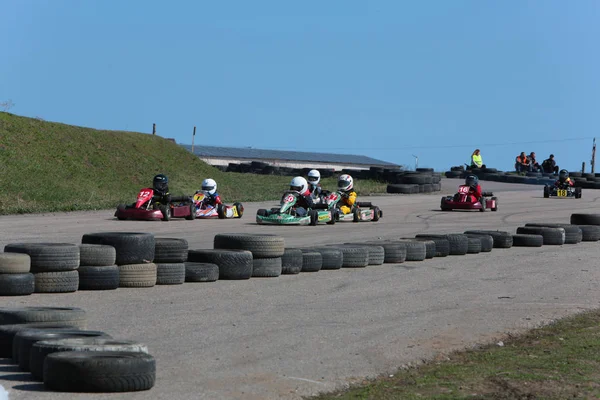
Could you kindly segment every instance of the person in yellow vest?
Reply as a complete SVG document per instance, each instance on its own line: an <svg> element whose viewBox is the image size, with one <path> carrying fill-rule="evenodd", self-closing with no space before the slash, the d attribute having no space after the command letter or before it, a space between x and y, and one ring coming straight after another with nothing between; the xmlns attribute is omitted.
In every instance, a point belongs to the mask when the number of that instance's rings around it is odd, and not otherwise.
<svg viewBox="0 0 600 400"><path fill-rule="evenodd" d="M483 168L487 167L483 164L482 160L482 157L480 151L480 149L476 149L472 154L471 159L471 168Z"/></svg>

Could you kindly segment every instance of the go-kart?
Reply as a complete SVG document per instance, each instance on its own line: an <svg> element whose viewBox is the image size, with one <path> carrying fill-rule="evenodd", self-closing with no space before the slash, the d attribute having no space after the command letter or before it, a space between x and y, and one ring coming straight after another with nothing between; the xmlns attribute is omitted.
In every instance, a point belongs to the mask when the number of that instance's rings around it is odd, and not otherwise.
<svg viewBox="0 0 600 400"><path fill-rule="evenodd" d="M383 215L383 213L378 206L373 206L371 202L356 202L352 208L350 213L346 214L342 213L338 206L339 201L342 197L342 193L337 192L326 193L325 201L329 209L333 211L335 216L338 221L350 221L354 222L369 221L377 222Z"/></svg>
<svg viewBox="0 0 600 400"><path fill-rule="evenodd" d="M120 204L117 209L114 215L117 219L122 220L130 219L137 220L159 220L168 221L172 218L184 218L188 220L195 220L194 204L188 196L172 197L170 203L162 204L154 198L154 190L151 188L144 188L139 191L137 198L136 203L130 205Z"/></svg>
<svg viewBox="0 0 600 400"><path fill-rule="evenodd" d="M492 192L483 192L481 201L472 201L470 193L470 185L460 185L457 193L453 196L446 196L441 198L441 211L449 211L457 209L464 210L478 210L483 212L487 209L493 211L497 211L498 207L498 202L497 197L494 197Z"/></svg>
<svg viewBox="0 0 600 400"><path fill-rule="evenodd" d="M283 194L280 202L280 206L269 209L258 209L256 216L256 220L257 224L290 225L316 225L320 223L335 224L336 220L333 217L334 215L332 210L326 208L328 205L320 204L315 204L315 208L306 210L306 214L302 215L297 215L295 206L297 202L299 194L294 191L288 191Z"/></svg>
<svg viewBox="0 0 600 400"><path fill-rule="evenodd" d="M193 200L195 212L195 217L204 219L207 218L217 218L221 219L232 218L241 218L244 210L242 203L237 202L230 206L222 204L219 204L215 207L205 202L206 195L203 192L199 191L194 194Z"/></svg>
<svg viewBox="0 0 600 400"><path fill-rule="evenodd" d="M568 185L558 187L553 185L544 185L544 198L555 197L565 197L563 198L569 197L579 199L582 195L582 187L575 187Z"/></svg>

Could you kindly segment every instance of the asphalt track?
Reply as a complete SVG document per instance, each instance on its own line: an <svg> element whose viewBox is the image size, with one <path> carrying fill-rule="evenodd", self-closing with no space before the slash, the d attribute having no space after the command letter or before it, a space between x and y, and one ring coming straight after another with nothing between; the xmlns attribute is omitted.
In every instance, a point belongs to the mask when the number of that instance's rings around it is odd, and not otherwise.
<svg viewBox="0 0 600 400"><path fill-rule="evenodd" d="M294 399L343 387L426 359L443 358L449 351L501 339L508 332L518 332L580 311L598 307L600 274L597 264L600 241L571 245L528 248L495 249L490 253L439 258L416 262L267 278L136 289L123 288L113 291L82 291L69 294L35 294L30 296L0 299L1 306L76 306L87 310L89 329L101 329L117 338L143 340L157 360L157 382L150 392L92 395L51 393L7 361L0 359L0 384L10 391L10 399L274 399ZM185 237L192 248L211 248L214 234L225 232L277 233L285 237L287 247L413 236L421 232L445 233L476 229L498 229L513 232L526 222L568 222L572 212L598 213L600 191L584 190L582 199L543 199L541 186L483 182L484 191L494 191L499 199L499 212L439 212L440 195L453 193L460 180L444 179L441 194L376 196L368 199L382 208L385 217L377 223L339 223L333 226L277 227L256 225L253 220L257 209L275 202L245 204L245 216L240 220L209 220L157 222L116 221L112 217L113 210L0 217L0 245L25 241L79 243L83 233L106 231L150 231L161 237Z"/></svg>

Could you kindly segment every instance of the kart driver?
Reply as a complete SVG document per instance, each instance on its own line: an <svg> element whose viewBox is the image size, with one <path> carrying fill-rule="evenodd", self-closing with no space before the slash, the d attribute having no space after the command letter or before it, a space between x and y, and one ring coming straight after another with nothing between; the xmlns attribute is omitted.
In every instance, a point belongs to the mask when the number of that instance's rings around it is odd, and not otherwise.
<svg viewBox="0 0 600 400"><path fill-rule="evenodd" d="M347 174L342 174L338 179L338 190L341 194L340 205L339 210L344 214L349 214L356 201L357 195L355 191L353 191L353 178Z"/></svg>
<svg viewBox="0 0 600 400"><path fill-rule="evenodd" d="M157 174L153 179L153 188L154 192L153 201L163 204L167 204L171 202L171 197L169 193L168 184L168 177L163 174Z"/></svg>
<svg viewBox="0 0 600 400"><path fill-rule="evenodd" d="M222 201L217 191L217 185L216 181L210 178L208 178L203 180L201 188L201 192L203 192L206 197L202 200L204 204L209 205L216 208L218 204L222 204Z"/></svg>
<svg viewBox="0 0 600 400"><path fill-rule="evenodd" d="M574 182L570 179L569 174L569 173L566 169L562 169L559 173L559 177L555 182L555 186L558 188L565 189L570 186L574 186Z"/></svg>
<svg viewBox="0 0 600 400"><path fill-rule="evenodd" d="M320 180L321 176L319 171L315 169L309 171L307 176L307 180L309 184L309 189L311 196L315 199L319 199L322 194L322 188L320 184Z"/></svg>
<svg viewBox="0 0 600 400"><path fill-rule="evenodd" d="M469 201L474 202L481 201L483 207L485 207L484 201L482 201L482 192L481 187L478 182L478 177L474 175L468 175L465 180L465 185L470 186L469 195Z"/></svg>
<svg viewBox="0 0 600 400"><path fill-rule="evenodd" d="M290 183L290 191L298 192L298 195L295 207L297 216L304 216L307 214L307 210L314 207L314 203L309 189L307 180L303 176L294 177Z"/></svg>

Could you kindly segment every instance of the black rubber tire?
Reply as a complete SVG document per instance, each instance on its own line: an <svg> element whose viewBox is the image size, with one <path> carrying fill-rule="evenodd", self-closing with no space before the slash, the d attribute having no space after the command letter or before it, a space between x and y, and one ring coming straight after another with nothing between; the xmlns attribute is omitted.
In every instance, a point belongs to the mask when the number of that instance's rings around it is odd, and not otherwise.
<svg viewBox="0 0 600 400"><path fill-rule="evenodd" d="M512 241L512 234L508 232L504 231L482 230L468 230L463 233L468 234L481 234L490 235L493 239L493 248L508 248L512 247L513 242Z"/></svg>
<svg viewBox="0 0 600 400"><path fill-rule="evenodd" d="M418 185L412 184L388 184L386 190L387 193L396 194L410 194L417 193L418 191ZM415 188L417 188L417 191L415 191Z"/></svg>
<svg viewBox="0 0 600 400"><path fill-rule="evenodd" d="M320 253L322 257L322 265L321 270L337 270L342 268L343 262L343 253L341 250L331 247L317 247L311 249Z"/></svg>
<svg viewBox="0 0 600 400"><path fill-rule="evenodd" d="M34 288L35 293L68 293L77 291L79 284L79 275L77 270L71 270L73 271L50 272L42 272L34 273L35 289Z"/></svg>
<svg viewBox="0 0 600 400"><path fill-rule="evenodd" d="M318 211L316 210L310 210L308 211L308 215L310 218L310 226L316 226L318 223Z"/></svg>
<svg viewBox="0 0 600 400"><path fill-rule="evenodd" d="M436 243L431 239L433 238L417 238L403 237L402 240L418 241L423 243L425 246L425 259L431 259L435 257L436 253Z"/></svg>
<svg viewBox="0 0 600 400"><path fill-rule="evenodd" d="M108 338L99 338L72 338L58 339L39 341L33 344L30 351L29 368L34 379L39 380L43 380L44 366L44 362L47 356L54 353L72 351L101 352L117 352L148 353L148 349L146 345L135 341L125 340L116 340Z"/></svg>
<svg viewBox="0 0 600 400"><path fill-rule="evenodd" d="M29 254L19 253L0 253L0 274L24 274L30 272L30 268L31 260Z"/></svg>
<svg viewBox="0 0 600 400"><path fill-rule="evenodd" d="M16 243L5 245L4 252L9 253L22 253L30 255L31 265L30 272L72 271L78 268L80 261L79 247L77 245L68 243Z"/></svg>
<svg viewBox="0 0 600 400"><path fill-rule="evenodd" d="M467 237L472 238L477 238L480 240L481 252L491 252L493 248L493 240L492 236L485 234L466 234Z"/></svg>
<svg viewBox="0 0 600 400"><path fill-rule="evenodd" d="M93 266L97 267L100 266L113 266L116 262L116 251L114 247L109 245L93 244L79 244L80 254L80 267Z"/></svg>
<svg viewBox="0 0 600 400"><path fill-rule="evenodd" d="M265 209L258 209L257 212L257 216L263 216L263 217L268 215L268 211Z"/></svg>
<svg viewBox="0 0 600 400"><path fill-rule="evenodd" d="M373 222L377 222L382 217L382 213L379 207L377 206L373 206L374 215L372 219Z"/></svg>
<svg viewBox="0 0 600 400"><path fill-rule="evenodd" d="M237 218L241 218L242 217L244 212L244 208L243 204L239 202L235 202L234 204L233 202L233 207L237 208L236 209L238 214Z"/></svg>
<svg viewBox="0 0 600 400"><path fill-rule="evenodd" d="M252 277L279 277L282 272L282 257L276 257L272 258L253 258L253 270Z"/></svg>
<svg viewBox="0 0 600 400"><path fill-rule="evenodd" d="M339 249L343 254L343 261L342 268L363 268L368 266L369 260L369 252L367 248L360 246L356 247L352 246L334 245L332 247Z"/></svg>
<svg viewBox="0 0 600 400"><path fill-rule="evenodd" d="M177 285L185 283L186 269L185 265L182 261L181 263L156 263L156 271L157 275L156 282L157 285Z"/></svg>
<svg viewBox="0 0 600 400"><path fill-rule="evenodd" d="M85 329L87 323L85 311L81 308L67 307L0 307L0 325L21 324L31 323L53 325L57 323L64 323Z"/></svg>
<svg viewBox="0 0 600 400"><path fill-rule="evenodd" d="M185 262L185 282L216 282L219 278L219 269L218 265L210 263Z"/></svg>
<svg viewBox="0 0 600 400"><path fill-rule="evenodd" d="M282 274L300 274L302 267L303 254L301 250L296 248L286 248L282 257Z"/></svg>
<svg viewBox="0 0 600 400"><path fill-rule="evenodd" d="M157 266L153 263L146 263L142 264L133 264L119 265L119 287L144 288L156 286L157 276Z"/></svg>
<svg viewBox="0 0 600 400"><path fill-rule="evenodd" d="M403 263L406 259L406 246L404 243L391 241L385 241L381 240L381 241L366 242L365 244L380 246L384 247L384 263Z"/></svg>
<svg viewBox="0 0 600 400"><path fill-rule="evenodd" d="M156 366L154 358L150 354L123 352L63 352L50 355L46 358L44 373L44 384L50 389L63 392L127 392L149 390L154 386L156 377Z"/></svg>
<svg viewBox="0 0 600 400"><path fill-rule="evenodd" d="M518 247L541 247L543 244L543 236L536 234L514 234L513 237L513 246Z"/></svg>
<svg viewBox="0 0 600 400"><path fill-rule="evenodd" d="M570 223L574 225L600 225L600 214L572 213L570 219Z"/></svg>
<svg viewBox="0 0 600 400"><path fill-rule="evenodd" d="M429 241L433 241L435 244L435 257L447 257L450 252L450 245L448 239L442 237L438 237L420 238L417 237L412 240Z"/></svg>
<svg viewBox="0 0 600 400"><path fill-rule="evenodd" d="M157 237L155 240L155 245L154 262L163 264L170 263L182 263L187 261L188 243L186 239L180 238L161 238Z"/></svg>
<svg viewBox="0 0 600 400"><path fill-rule="evenodd" d="M83 338L98 337L109 338L111 336L101 331L93 331L70 329L43 329L39 330L33 329L31 330L24 330L17 333L13 340L13 362L18 362L19 368L24 371L30 371L30 365L29 367L31 348L35 343L40 341L61 339L70 338Z"/></svg>
<svg viewBox="0 0 600 400"><path fill-rule="evenodd" d="M415 236L418 238L444 238L448 240L449 244L449 255L463 255L467 254L468 248L468 237L463 234L419 234Z"/></svg>
<svg viewBox="0 0 600 400"><path fill-rule="evenodd" d="M564 228L556 227L518 227L516 231L517 234L526 234L543 235L543 245L563 245L565 242L565 232Z"/></svg>
<svg viewBox="0 0 600 400"><path fill-rule="evenodd" d="M578 226L582 231L582 241L596 241L600 240L600 226L596 225L578 225Z"/></svg>
<svg viewBox="0 0 600 400"><path fill-rule="evenodd" d="M404 243L406 247L406 261L422 261L426 259L426 244L421 240L399 240L400 243Z"/></svg>
<svg viewBox="0 0 600 400"><path fill-rule="evenodd" d="M189 205L189 215L184 218L187 220L195 220L196 218L196 210L195 206L193 202L192 201Z"/></svg>
<svg viewBox="0 0 600 400"><path fill-rule="evenodd" d="M150 233L122 232L101 232L97 233L84 234L82 238L82 243L99 244L112 245L116 251L116 257L115 264L120 265L147 263L154 261L155 243L154 235Z"/></svg>
<svg viewBox="0 0 600 400"><path fill-rule="evenodd" d="M302 263L302 267L301 272L319 272L322 268L322 257L320 252L315 251L311 249L301 249L303 254Z"/></svg>
<svg viewBox="0 0 600 400"><path fill-rule="evenodd" d="M368 253L369 261L368 265L383 265L385 258L385 250L383 246L371 244L363 243L344 243L344 245L352 246L364 246L368 249Z"/></svg>
<svg viewBox="0 0 600 400"><path fill-rule="evenodd" d="M162 219L160 220L165 221L169 221L171 218L171 207L168 205L162 205L158 207L160 208L159 209L163 215Z"/></svg>
<svg viewBox="0 0 600 400"><path fill-rule="evenodd" d="M188 261L195 262L216 264L219 268L219 280L229 280L250 279L253 271L253 253L247 250L206 249L188 250Z"/></svg>
<svg viewBox="0 0 600 400"><path fill-rule="evenodd" d="M357 208L356 208L352 211L353 217L353 222L359 222L361 220L360 215L360 210Z"/></svg>
<svg viewBox="0 0 600 400"><path fill-rule="evenodd" d="M468 247L467 254L477 254L481 252L481 241L479 238L475 237L468 237Z"/></svg>
<svg viewBox="0 0 600 400"><path fill-rule="evenodd" d="M30 273L13 273L11 274L0 274L0 296L10 296L31 295L35 290L35 286L34 275Z"/></svg>
<svg viewBox="0 0 600 400"><path fill-rule="evenodd" d="M559 227L565 229L565 240L564 244L576 244L581 242L583 234L581 229L576 225L565 224L555 223L526 223L525 226L528 227L530 226L535 227Z"/></svg>
<svg viewBox="0 0 600 400"><path fill-rule="evenodd" d="M284 254L285 246L284 237L271 234L232 233L224 233L220 234L216 234L214 238L214 249L237 249L250 251L255 258L267 258L280 257Z"/></svg>
<svg viewBox="0 0 600 400"><path fill-rule="evenodd" d="M79 285L78 290L114 290L118 288L120 280L119 271L119 267L115 265L109 266L86 266L78 268L79 280Z"/></svg>
<svg viewBox="0 0 600 400"><path fill-rule="evenodd" d="M36 323L22 324L0 325L0 358L12 358L13 341L14 337L18 332L29 329L77 329L77 327L72 325L59 323L50 325Z"/></svg>

